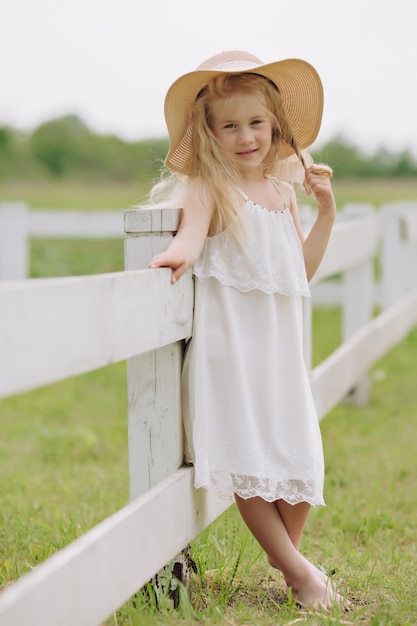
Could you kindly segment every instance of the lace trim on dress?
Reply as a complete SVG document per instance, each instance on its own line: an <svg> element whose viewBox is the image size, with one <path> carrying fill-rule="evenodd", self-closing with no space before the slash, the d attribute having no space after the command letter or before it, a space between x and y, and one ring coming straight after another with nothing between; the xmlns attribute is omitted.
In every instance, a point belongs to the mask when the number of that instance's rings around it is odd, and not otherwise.
<svg viewBox="0 0 417 626"><path fill-rule="evenodd" d="M260 497L269 502L273 502L281 499L292 505L298 504L302 502L306 502L313 506L325 505L322 493L321 484L321 480L292 480L288 479L284 480L234 474L230 474L226 472L210 472L210 484L194 485L198 488L214 489L219 497L227 499L233 498L233 494L235 493L245 500L254 497Z"/></svg>

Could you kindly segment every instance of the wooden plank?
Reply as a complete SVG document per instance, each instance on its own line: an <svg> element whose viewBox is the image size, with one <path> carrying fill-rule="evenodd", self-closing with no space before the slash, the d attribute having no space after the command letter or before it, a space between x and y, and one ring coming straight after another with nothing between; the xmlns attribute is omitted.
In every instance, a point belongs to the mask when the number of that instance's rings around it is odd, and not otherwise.
<svg viewBox="0 0 417 626"><path fill-rule="evenodd" d="M401 227L401 233L403 238L407 243L412 244L417 244L417 203L413 209L409 208L407 211L403 211L400 217Z"/></svg>
<svg viewBox="0 0 417 626"><path fill-rule="evenodd" d="M413 245L417 243L417 201L406 201L384 204L381 210L382 214L391 216L399 221L399 232L400 238L403 244L409 244Z"/></svg>
<svg viewBox="0 0 417 626"><path fill-rule="evenodd" d="M193 468L184 467L141 497L135 500L46 561L0 594L0 623L5 626L21 626L28 624L47 626L97 626L126 601L154 575L230 505L231 501L218 499L214 493L193 489Z"/></svg>
<svg viewBox="0 0 417 626"><path fill-rule="evenodd" d="M16 202L9 202L7 203L0 203L0 280L21 280L26 278L28 273L29 259L27 240L27 221L28 211L27 207L24 203Z"/></svg>
<svg viewBox="0 0 417 626"><path fill-rule="evenodd" d="M127 237L125 241L125 269L130 270L142 269L147 267L150 260L157 254L163 251L167 248L178 228L181 213L181 209L132 209L125 212L125 230Z"/></svg>
<svg viewBox="0 0 417 626"><path fill-rule="evenodd" d="M136 498L176 471L183 464L183 436L181 402L181 373L184 347L181 341L166 347L133 357L127 361L128 421L130 496ZM151 258L157 253L166 249L177 230L180 216L180 210L167 209L134 209L125 212L125 228L127 235L125 242L125 270L139 270L147 267Z"/></svg>
<svg viewBox="0 0 417 626"><path fill-rule="evenodd" d="M123 222L123 211L90 211L72 210L58 211L38 210L29 212L27 217L28 223L27 229L30 236L36 238L42 237L65 238L70 237L85 238L124 237Z"/></svg>
<svg viewBox="0 0 417 626"><path fill-rule="evenodd" d="M371 321L356 333L313 370L311 377L311 385L320 420L344 398L375 362L396 345L417 325L417 289L400 300Z"/></svg>
<svg viewBox="0 0 417 626"><path fill-rule="evenodd" d="M158 208L146 208L141 209L134 209L126 210L124 214L124 232L130 235L163 234L169 232L174 232L177 230L181 213L181 209L177 208L166 208L162 209Z"/></svg>
<svg viewBox="0 0 417 626"><path fill-rule="evenodd" d="M127 360L128 390L128 433L130 498L135 498L144 493L174 472L183 464L183 432L181 402L181 372L183 356L183 342L177 342L156 350L153 350Z"/></svg>
<svg viewBox="0 0 417 626"><path fill-rule="evenodd" d="M155 255L160 253L167 248L173 237L173 233L164 233L160 235L156 235L155 233L151 233L142 237L133 237L129 235L127 239L124 240L125 256L125 270L131 270L142 269L147 267L150 261Z"/></svg>
<svg viewBox="0 0 417 626"><path fill-rule="evenodd" d="M344 343L359 330L367 325L372 320L375 297L374 294L374 272L373 259L371 258L361 263L350 268L344 273L343 279L344 291L343 289L342 343ZM370 386L368 373L364 371L363 375L349 394L349 402L359 406L363 406L368 403Z"/></svg>
<svg viewBox="0 0 417 626"><path fill-rule="evenodd" d="M311 283L314 284L323 279L334 274L338 273L361 263L375 255L377 249L378 235L378 226L377 219L373 214L359 218L345 221L335 224L324 258Z"/></svg>
<svg viewBox="0 0 417 626"><path fill-rule="evenodd" d="M381 303L384 308L389 306L395 302L410 289L417 287L417 279L416 274L412 269L417 265L417 203L401 202L402 203L388 204L383 206L380 211L381 259L381 270L382 274L381 289Z"/></svg>
<svg viewBox="0 0 417 626"><path fill-rule="evenodd" d="M24 391L95 369L174 342L190 335L192 322L193 286L190 274L174 285L170 283L171 272L167 269L159 269L77 277L0 283L0 342L1 350L0 373L0 397Z"/></svg>

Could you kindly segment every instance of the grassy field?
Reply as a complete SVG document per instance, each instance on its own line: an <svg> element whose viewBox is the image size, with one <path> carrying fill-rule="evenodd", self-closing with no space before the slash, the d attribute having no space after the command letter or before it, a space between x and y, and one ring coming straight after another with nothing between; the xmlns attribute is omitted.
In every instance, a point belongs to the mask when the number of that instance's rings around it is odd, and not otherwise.
<svg viewBox="0 0 417 626"><path fill-rule="evenodd" d="M52 209L123 209L138 203L144 198L150 187L150 181L143 179L133 183L96 182L90 183L69 180L63 181L20 181L16 182L10 181L0 181L0 201L23 201L33 208Z"/></svg>
<svg viewBox="0 0 417 626"><path fill-rule="evenodd" d="M144 179L138 179L137 183L82 183L78 181L32 182L12 182L0 181L0 202L11 200L27 202L32 208L42 208L59 209L63 208L108 209L123 209L140 203L145 197L150 188L151 181ZM342 179L338 180L336 175L333 185L337 203L340 208L348 202L369 202L376 206L393 201L417 199L415 179L368 179L351 181ZM300 203L309 200L301 189L298 193Z"/></svg>
<svg viewBox="0 0 417 626"><path fill-rule="evenodd" d="M243 526L233 506L194 542L191 550L198 567L191 584L189 600L184 592L180 608L175 611L163 591L141 592L106 622L110 626L216 624L267 626L279 624L365 624L371 626L406 626L416 624L415 570L417 566L416 491L415 445L417 408L415 389L415 366L417 351L417 330L372 369L372 395L368 406L361 408L340 404L321 422L326 461L325 507L312 511L302 549L315 562L336 570L335 579L355 604L354 612L345 615L336 609L326 616L300 610L286 599L280 577L268 567L256 543ZM6 585L128 502L125 364L121 363L25 394L0 401L0 586ZM122 242L103 242L96 248L79 244L43 241L31 247L32 276L111 271L122 268ZM59 191L57 187L25 197L33 206L103 208L133 205L129 190L101 190L82 201L83 188ZM314 363L319 362L339 344L340 318L337 310L319 310L314 313ZM358 202L362 191L351 188L350 195ZM115 202L104 205L103 192Z"/></svg>

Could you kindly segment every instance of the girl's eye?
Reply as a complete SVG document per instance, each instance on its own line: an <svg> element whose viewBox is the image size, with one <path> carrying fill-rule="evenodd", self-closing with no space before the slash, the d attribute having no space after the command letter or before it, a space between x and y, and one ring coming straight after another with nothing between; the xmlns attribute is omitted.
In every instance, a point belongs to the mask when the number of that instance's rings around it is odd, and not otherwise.
<svg viewBox="0 0 417 626"><path fill-rule="evenodd" d="M252 123L252 125L257 125L262 124L262 120L254 120Z"/></svg>
<svg viewBox="0 0 417 626"><path fill-rule="evenodd" d="M226 129L234 128L236 126L232 123L228 124L227 124L223 127Z"/></svg>

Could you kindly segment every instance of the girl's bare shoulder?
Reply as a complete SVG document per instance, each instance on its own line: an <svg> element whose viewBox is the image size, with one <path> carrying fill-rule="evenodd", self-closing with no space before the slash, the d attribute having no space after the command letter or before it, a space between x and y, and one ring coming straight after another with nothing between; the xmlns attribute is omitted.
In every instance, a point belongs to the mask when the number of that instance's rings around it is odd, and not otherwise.
<svg viewBox="0 0 417 626"><path fill-rule="evenodd" d="M194 180L185 186L181 204L182 210L182 222L193 226L206 232L208 231L214 215L214 202L212 193L209 186L202 181Z"/></svg>
<svg viewBox="0 0 417 626"><path fill-rule="evenodd" d="M212 210L214 203L213 194L211 189L207 182L200 178L196 178L187 182L185 186L183 195L184 203L189 204L210 210Z"/></svg>
<svg viewBox="0 0 417 626"><path fill-rule="evenodd" d="M285 181L281 180L277 180L277 184L279 185L280 190L285 192L289 194L290 195L295 195L295 194L293 186L289 183Z"/></svg>
<svg viewBox="0 0 417 626"><path fill-rule="evenodd" d="M293 187L290 183L275 178L272 179L274 183L278 188L278 189L289 206L293 206L296 202L296 195Z"/></svg>

